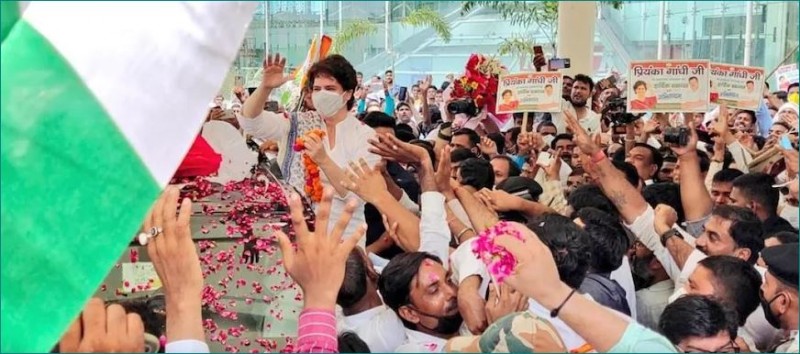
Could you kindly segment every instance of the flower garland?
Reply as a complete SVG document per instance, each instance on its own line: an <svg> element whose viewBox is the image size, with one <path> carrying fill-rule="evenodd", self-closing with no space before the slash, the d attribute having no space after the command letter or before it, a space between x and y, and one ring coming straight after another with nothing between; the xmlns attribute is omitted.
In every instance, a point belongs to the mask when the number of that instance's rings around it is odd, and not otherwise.
<svg viewBox="0 0 800 354"><path fill-rule="evenodd" d="M523 240L521 233L512 227L508 222L502 221L482 232L472 244L472 252L487 266L487 270L494 280L498 284L503 282L505 278L512 274L517 264L515 257L502 246L495 244L494 240L497 236L504 235L510 235L518 239Z"/></svg>
<svg viewBox="0 0 800 354"><path fill-rule="evenodd" d="M307 153L302 153L303 165L305 169L305 193L312 201L317 202L321 201L323 190L322 182L321 182L319 166L315 163ZM324 138L326 134L320 129L313 129L304 136L297 138L293 146L294 151L299 152L305 149L305 140L308 136L313 135L320 139Z"/></svg>
<svg viewBox="0 0 800 354"><path fill-rule="evenodd" d="M499 79L499 75L504 74L508 71L496 57L489 57L479 54L472 54L465 66L465 73L454 82L454 87L452 97L456 98L471 99L479 110L483 109L485 105L489 111L494 115Z"/></svg>

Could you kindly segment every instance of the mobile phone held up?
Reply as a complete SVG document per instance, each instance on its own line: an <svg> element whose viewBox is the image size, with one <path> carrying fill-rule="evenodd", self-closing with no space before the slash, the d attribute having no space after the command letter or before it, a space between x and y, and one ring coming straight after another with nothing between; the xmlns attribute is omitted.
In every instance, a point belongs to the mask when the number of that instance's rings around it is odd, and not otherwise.
<svg viewBox="0 0 800 354"><path fill-rule="evenodd" d="M562 69L566 69L571 67L571 62L569 58L553 58L548 61L548 68L552 71Z"/></svg>

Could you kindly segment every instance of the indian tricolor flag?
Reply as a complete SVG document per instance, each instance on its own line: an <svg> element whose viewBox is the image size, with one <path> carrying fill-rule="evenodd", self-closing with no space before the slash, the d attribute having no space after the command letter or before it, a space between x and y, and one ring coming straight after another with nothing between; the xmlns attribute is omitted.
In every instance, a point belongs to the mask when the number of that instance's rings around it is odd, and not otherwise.
<svg viewBox="0 0 800 354"><path fill-rule="evenodd" d="M195 138L207 111L207 103L216 95L241 43L257 3L217 2L30 2L20 17L17 3L2 1L2 48L0 52L0 157L2 212L0 256L1 280L2 352L48 352L86 303L137 232L144 215L173 174Z"/></svg>

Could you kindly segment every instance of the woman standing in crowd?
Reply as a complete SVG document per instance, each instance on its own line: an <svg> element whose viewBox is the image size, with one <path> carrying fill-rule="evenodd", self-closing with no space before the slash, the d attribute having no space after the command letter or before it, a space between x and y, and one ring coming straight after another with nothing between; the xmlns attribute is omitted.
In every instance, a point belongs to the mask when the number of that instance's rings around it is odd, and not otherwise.
<svg viewBox="0 0 800 354"><path fill-rule="evenodd" d="M349 198L357 199L357 205L353 221L347 229L351 231L364 222L363 210L364 202L345 190L338 182L344 180L344 169L348 163L363 158L373 167L380 159L369 151L366 141L374 136L374 130L358 121L352 111L355 100L354 93L357 87L356 71L344 57L334 54L313 65L308 72L307 85L304 89L306 111L286 117L263 109L271 91L286 83L290 78L284 74L286 60L278 54L265 60L262 82L245 103L239 120L246 134L265 140L280 140L279 150L285 155L281 160L283 176L299 190L304 190L303 185L318 183L307 179L315 177L309 171L299 153L294 153L293 144L299 137L304 140L304 153L319 167L322 184L336 190L331 209L332 217L339 218ZM324 132L323 136L312 133L316 130Z"/></svg>

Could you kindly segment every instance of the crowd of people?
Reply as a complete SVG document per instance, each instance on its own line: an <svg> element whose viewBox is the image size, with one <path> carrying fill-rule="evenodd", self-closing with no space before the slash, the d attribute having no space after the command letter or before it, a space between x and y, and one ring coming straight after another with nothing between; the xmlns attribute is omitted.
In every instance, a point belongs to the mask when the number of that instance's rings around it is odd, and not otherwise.
<svg viewBox="0 0 800 354"><path fill-rule="evenodd" d="M429 76L407 89L394 83L392 70L366 80L343 56L331 55L310 67L298 110L275 107L269 96L290 79L280 54L265 59L261 83L251 94L237 91L234 120L213 109L208 118L226 120L275 155L285 182L307 195L292 193L288 198L295 238L277 234L286 270L303 291L304 308L298 319L296 352L798 352L800 305L798 294L798 104L787 99L799 91L796 82L786 92L765 90L758 111L735 110L719 104L707 113L627 114L623 79L619 85L599 85L588 75L564 76L562 113L518 113L506 120L451 93L456 77L451 75L437 88ZM147 250L165 287L167 352L208 352L202 325L200 297L203 280L189 224L191 201L178 201L178 188L168 187L144 222ZM144 331L140 318L115 305L106 308L93 299L59 344L60 351L141 351ZM511 255L510 271L501 275L475 255L488 239ZM309 228L301 199L316 191L318 185L322 195L314 201L315 223ZM537 68L543 67L544 57L536 57Z"/></svg>

